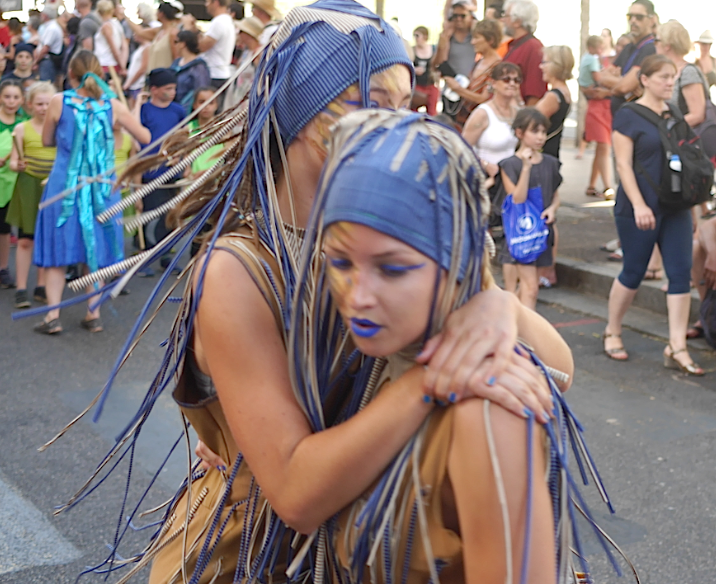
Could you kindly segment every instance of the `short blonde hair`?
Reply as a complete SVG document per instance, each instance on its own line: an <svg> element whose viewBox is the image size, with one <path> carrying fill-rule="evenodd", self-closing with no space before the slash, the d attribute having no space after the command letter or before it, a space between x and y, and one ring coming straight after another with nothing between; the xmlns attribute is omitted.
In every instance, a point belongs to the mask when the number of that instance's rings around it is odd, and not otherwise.
<svg viewBox="0 0 716 584"><path fill-rule="evenodd" d="M46 94L53 95L58 92L55 87L51 82L46 81L34 82L27 90L26 93L26 99L28 104L31 104L36 96L42 94Z"/></svg>
<svg viewBox="0 0 716 584"><path fill-rule="evenodd" d="M554 74L557 79L564 81L571 79L574 75L572 74L575 64L574 56L571 50L568 46L561 45L559 46L552 46L544 48L543 53L544 57L554 65Z"/></svg>
<svg viewBox="0 0 716 584"><path fill-rule="evenodd" d="M670 20L659 27L659 39L663 46L669 46L675 55L682 57L689 53L692 45L690 37L688 32L682 24L675 20Z"/></svg>
<svg viewBox="0 0 716 584"><path fill-rule="evenodd" d="M114 13L115 9L114 3L110 0L100 0L96 6L96 10L99 15L103 16L109 14Z"/></svg>

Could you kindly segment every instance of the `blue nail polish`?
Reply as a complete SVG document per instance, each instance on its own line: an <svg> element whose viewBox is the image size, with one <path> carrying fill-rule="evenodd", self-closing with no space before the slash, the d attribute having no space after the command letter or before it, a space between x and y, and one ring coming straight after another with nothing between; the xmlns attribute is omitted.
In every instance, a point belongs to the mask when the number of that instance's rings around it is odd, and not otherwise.
<svg viewBox="0 0 716 584"><path fill-rule="evenodd" d="M227 470L226 467L226 466L221 465L217 467L221 472L225 472Z"/></svg>
<svg viewBox="0 0 716 584"><path fill-rule="evenodd" d="M533 413L529 409L525 407L522 412L526 415L525 416L529 418L533 416Z"/></svg>
<svg viewBox="0 0 716 584"><path fill-rule="evenodd" d="M423 402L427 404L428 404L432 402L432 398L428 395L424 395L423 398Z"/></svg>
<svg viewBox="0 0 716 584"><path fill-rule="evenodd" d="M457 400L457 396L455 392L453 392L449 394L448 399L450 403L455 403Z"/></svg>
<svg viewBox="0 0 716 584"><path fill-rule="evenodd" d="M487 381L487 385L489 386L493 386L495 384L496 380L495 376L491 376Z"/></svg>

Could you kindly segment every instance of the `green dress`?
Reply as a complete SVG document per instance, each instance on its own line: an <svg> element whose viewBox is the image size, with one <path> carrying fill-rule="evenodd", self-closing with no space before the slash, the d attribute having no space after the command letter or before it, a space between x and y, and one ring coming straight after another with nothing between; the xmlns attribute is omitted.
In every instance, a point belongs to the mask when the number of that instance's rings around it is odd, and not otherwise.
<svg viewBox="0 0 716 584"><path fill-rule="evenodd" d="M17 173L11 170L9 164L9 158L12 148L12 133L15 127L20 123L29 119L29 117L21 108L16 112L15 121L10 124L6 124L0 121L0 158L7 158L7 162L0 168L0 208L5 207L11 200L17 179Z"/></svg>

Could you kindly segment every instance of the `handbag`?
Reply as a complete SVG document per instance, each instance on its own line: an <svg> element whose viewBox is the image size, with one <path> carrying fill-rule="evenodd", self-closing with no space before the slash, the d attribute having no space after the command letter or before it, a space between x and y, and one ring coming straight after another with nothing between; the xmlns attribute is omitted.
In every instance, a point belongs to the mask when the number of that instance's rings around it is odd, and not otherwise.
<svg viewBox="0 0 716 584"><path fill-rule="evenodd" d="M542 187L538 186L529 189L525 203L515 203L512 194L507 195L502 205L502 220L504 233L510 254L518 263L526 264L533 263L548 248L549 229L541 215L543 208Z"/></svg>

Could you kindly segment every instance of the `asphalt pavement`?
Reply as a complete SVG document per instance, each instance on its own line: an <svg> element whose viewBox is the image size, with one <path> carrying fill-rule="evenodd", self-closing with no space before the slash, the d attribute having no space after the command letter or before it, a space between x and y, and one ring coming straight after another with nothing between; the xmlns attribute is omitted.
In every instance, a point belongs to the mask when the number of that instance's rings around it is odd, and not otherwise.
<svg viewBox="0 0 716 584"><path fill-rule="evenodd" d="M69 500L96 468L136 408L158 366L176 304L161 312L118 378L100 420L95 424L89 416L77 422L58 442L42 453L37 449L78 414L102 388L135 319L158 278L134 280L130 292L103 308L104 332L92 335L78 326L85 310L80 304L62 311L63 334L53 338L31 332L38 317L11 322L13 290L0 290L0 440L0 584L61 584L73 582L80 572L108 556L107 544L114 540L118 517L126 516L182 430L179 412L168 395L160 399L135 450L131 484L125 484L123 471L106 481L76 508L54 517L52 511ZM559 288L542 292L538 310L555 325L574 351L577 369L568 400L585 427L587 440L617 512L611 516L590 486L584 489L597 519L632 559L644 583L713 582L716 569L713 543L716 538L716 465L712 462L716 444L716 353L699 343L691 347L692 355L708 372L704 378L687 377L662 367L665 324L664 316L635 308L630 314L623 340L632 358L624 364L611 361L601 351L606 306L605 299ZM142 507L148 508L170 497L187 468L186 446L182 444L157 479L157 489ZM585 548L597 583L628 582L629 578L617 579L593 538L585 535ZM567 195L568 213L593 213L594 207L582 207L573 186ZM133 532L122 553L128 555L143 543L146 532ZM576 186L588 164L581 160L569 182ZM104 582L100 576L86 576L81 582Z"/></svg>

